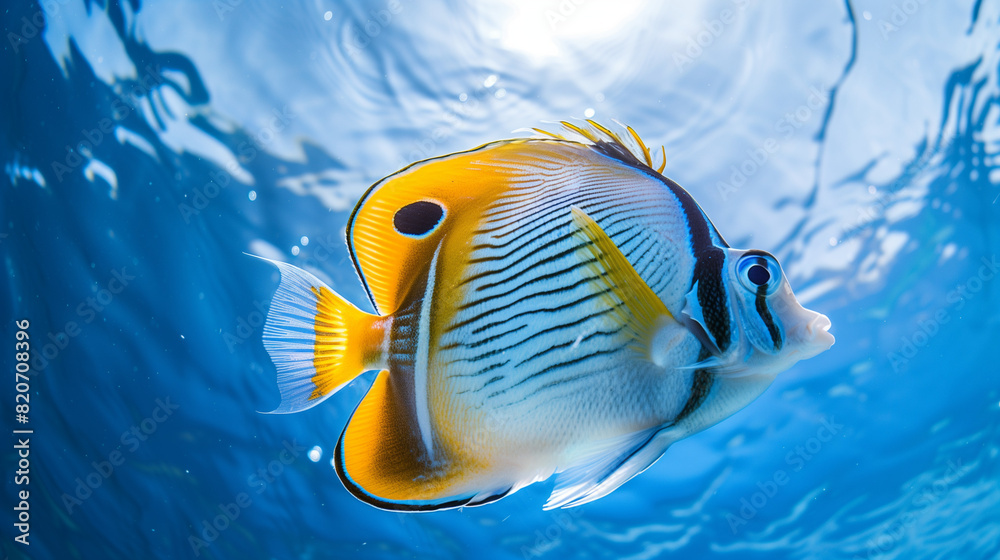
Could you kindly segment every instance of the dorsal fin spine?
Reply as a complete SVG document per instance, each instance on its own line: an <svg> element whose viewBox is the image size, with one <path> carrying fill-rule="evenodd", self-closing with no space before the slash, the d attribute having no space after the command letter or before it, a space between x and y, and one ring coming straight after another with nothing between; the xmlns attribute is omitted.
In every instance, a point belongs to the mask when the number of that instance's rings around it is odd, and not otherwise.
<svg viewBox="0 0 1000 560"><path fill-rule="evenodd" d="M629 126L624 126L633 145L625 141L621 135L593 120L586 119L587 127L577 125L567 121L560 121L562 127L585 140L585 145L596 151L629 164L646 168L659 174L664 170L666 163L665 147L661 146L662 161L658 167L654 167L651 151L635 130ZM575 141L561 134L537 128L532 128L535 132L554 139L566 141Z"/></svg>

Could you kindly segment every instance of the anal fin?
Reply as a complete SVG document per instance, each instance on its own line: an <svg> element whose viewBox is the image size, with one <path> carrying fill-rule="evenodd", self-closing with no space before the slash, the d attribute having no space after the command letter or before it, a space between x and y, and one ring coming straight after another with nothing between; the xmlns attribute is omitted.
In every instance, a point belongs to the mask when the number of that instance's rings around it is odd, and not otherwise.
<svg viewBox="0 0 1000 560"><path fill-rule="evenodd" d="M492 475L488 466L440 448L434 449L433 458L426 450L417 420L410 387L387 371L381 371L368 393L354 412L338 443L335 453L335 464L338 475L345 486L355 497L378 508L399 511L429 511L484 504L498 499L522 486L509 481L503 474Z"/></svg>

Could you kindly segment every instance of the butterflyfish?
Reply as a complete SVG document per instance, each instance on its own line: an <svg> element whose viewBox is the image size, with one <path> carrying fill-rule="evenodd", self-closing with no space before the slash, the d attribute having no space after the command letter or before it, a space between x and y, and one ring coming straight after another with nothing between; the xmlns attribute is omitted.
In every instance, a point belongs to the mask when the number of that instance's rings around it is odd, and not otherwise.
<svg viewBox="0 0 1000 560"><path fill-rule="evenodd" d="M833 343L828 317L800 306L776 258L765 251L732 249L690 194L655 167L650 151L630 126L620 135L590 120L583 126L563 123L570 133L500 141L466 151L417 162L371 186L356 205L345 227L349 253L375 313L363 312L307 271L276 261L281 277L267 317L262 341L276 367L280 402L274 413L294 413L318 405L365 372L378 372L336 443L333 461L338 478L355 497L380 509L423 511L487 504L555 474L554 488L544 508L576 506L600 499L652 465L672 443L720 422L757 398L784 369L827 350Z"/></svg>

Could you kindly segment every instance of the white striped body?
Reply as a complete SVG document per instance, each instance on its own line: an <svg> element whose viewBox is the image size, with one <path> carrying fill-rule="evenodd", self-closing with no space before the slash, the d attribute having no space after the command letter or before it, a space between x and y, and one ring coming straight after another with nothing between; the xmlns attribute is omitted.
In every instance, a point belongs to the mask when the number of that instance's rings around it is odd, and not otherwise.
<svg viewBox="0 0 1000 560"><path fill-rule="evenodd" d="M528 456L555 469L565 468L578 449L593 443L670 422L682 409L690 396L692 370L675 369L696 362L702 344L692 335L659 365L632 347L595 288L594 276L578 253L581 242L574 237L569 208L577 206L597 221L655 293L679 316L694 262L686 248L687 226L675 198L660 181L601 154L575 146L552 143L539 153L533 169L545 169L512 186L509 194L486 209L465 252L451 249L446 239L445 254L465 265L457 279L436 278L435 316L450 317L448 323L432 326L434 347L429 365L432 409L438 411L435 424L462 439L447 443L466 452L490 455L495 461ZM574 150L575 166L539 163L548 151Z"/></svg>

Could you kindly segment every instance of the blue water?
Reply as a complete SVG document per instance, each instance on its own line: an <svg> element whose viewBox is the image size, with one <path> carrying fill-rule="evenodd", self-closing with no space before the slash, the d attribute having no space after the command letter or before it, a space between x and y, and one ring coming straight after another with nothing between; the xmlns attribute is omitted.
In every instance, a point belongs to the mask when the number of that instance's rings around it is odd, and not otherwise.
<svg viewBox="0 0 1000 560"><path fill-rule="evenodd" d="M0 414L9 429L30 429L30 483L16 483L17 439L11 433L3 446L2 548L12 558L798 558L1000 558L1000 371L996 356L1000 334L1000 204L1000 4L994 0L600 2L584 0L454 3L227 0L130 2L12 0L4 3L0 90L0 156L6 177L0 190L0 253L3 259ZM242 253L258 254L306 267L360 305L365 301L342 240L347 213L367 186L411 161L460 150L564 118L632 124L650 145L666 147L666 174L690 190L732 245L776 253L804 305L830 315L838 342L831 350L782 374L762 398L717 426L674 445L656 465L608 497L574 510L541 511L552 483L537 484L489 506L413 516L382 512L351 498L330 467L332 446L371 379L367 377L305 414L261 415L278 403L275 372L261 343L261 314L278 282L275 269ZM32 347L28 423L15 422L15 320L27 320ZM17 491L30 490L29 546L15 542Z"/></svg>

